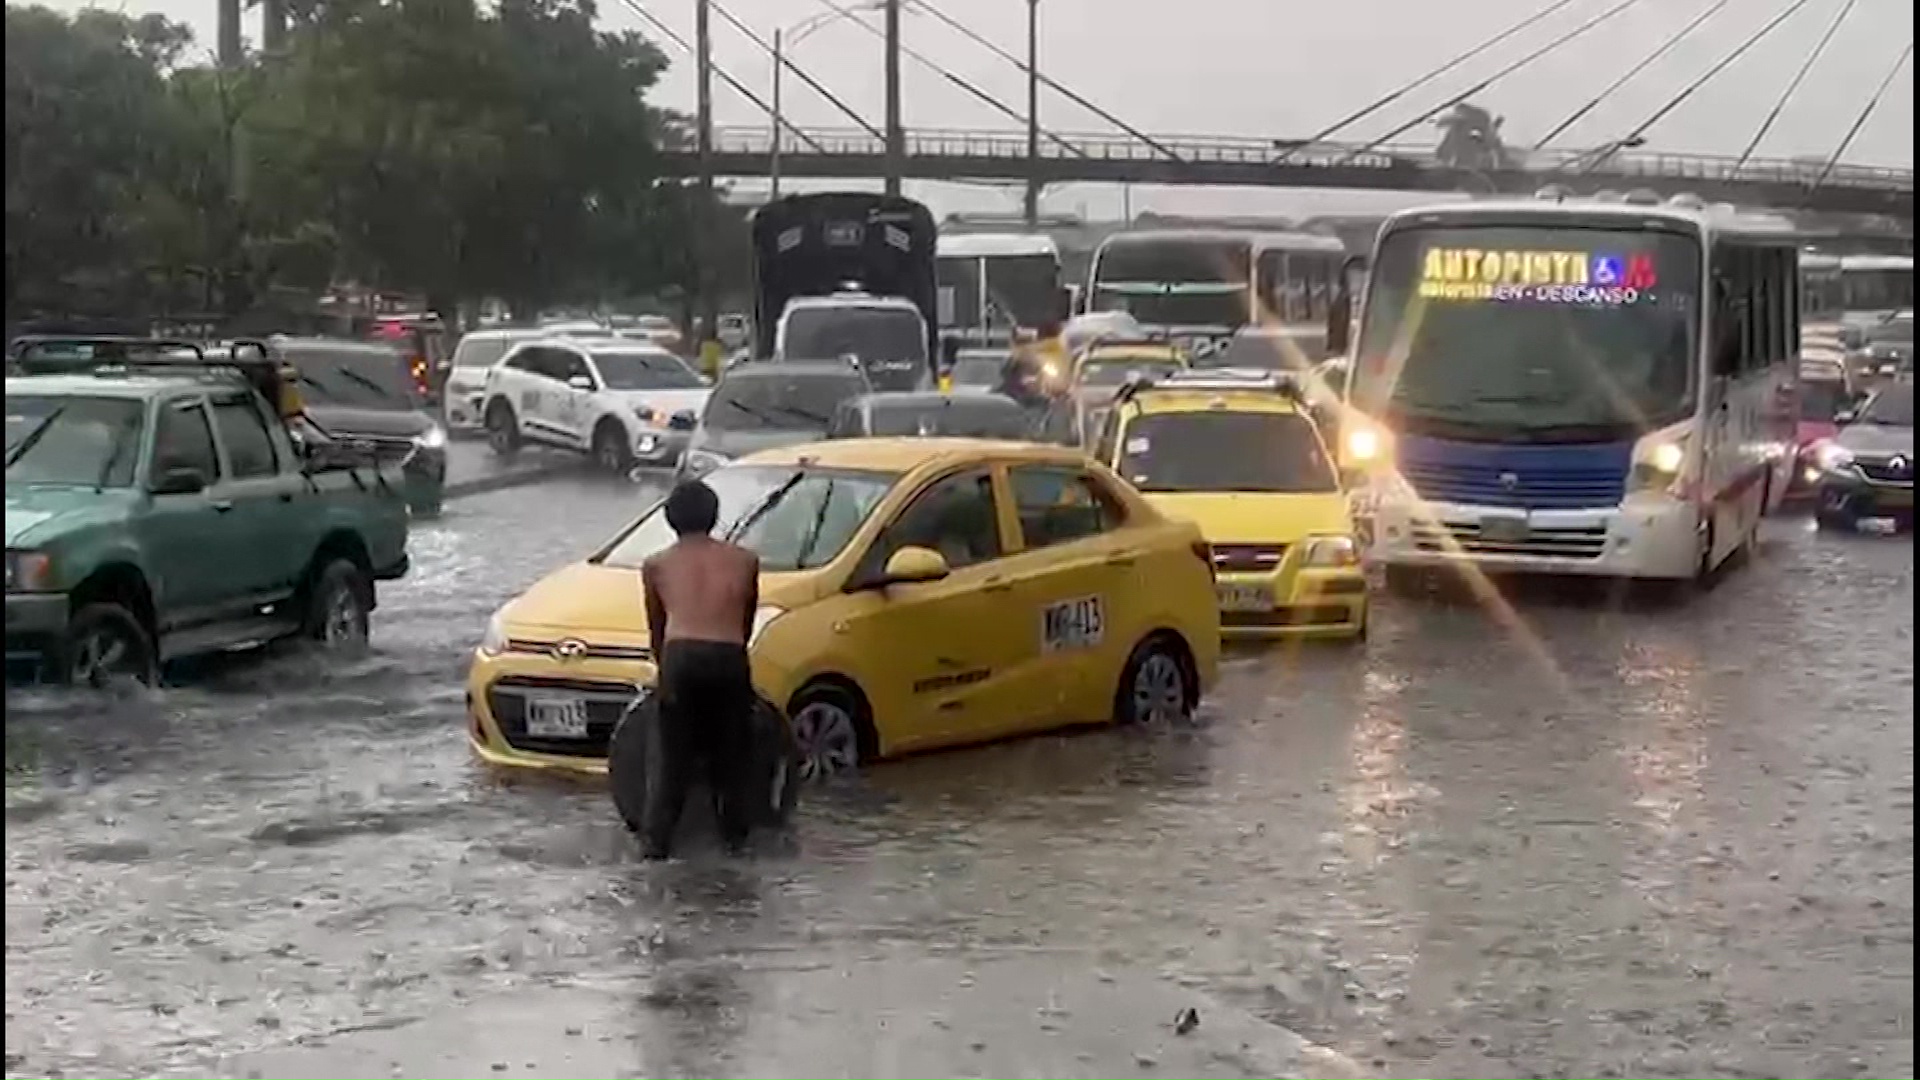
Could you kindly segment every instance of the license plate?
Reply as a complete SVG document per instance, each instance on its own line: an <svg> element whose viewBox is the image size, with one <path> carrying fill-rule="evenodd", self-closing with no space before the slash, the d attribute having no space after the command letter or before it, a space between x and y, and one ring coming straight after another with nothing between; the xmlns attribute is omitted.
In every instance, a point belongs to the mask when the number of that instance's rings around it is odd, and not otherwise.
<svg viewBox="0 0 1920 1080"><path fill-rule="evenodd" d="M1527 519L1520 517L1495 516L1482 518L1480 524L1481 538L1494 542L1521 542L1527 539L1530 531Z"/></svg>
<svg viewBox="0 0 1920 1080"><path fill-rule="evenodd" d="M1272 608L1271 594L1265 586L1238 584L1222 584L1217 586L1218 604L1222 610L1233 611L1266 611Z"/></svg>
<svg viewBox="0 0 1920 1080"><path fill-rule="evenodd" d="M526 733L532 737L569 739L585 739L588 733L588 712L586 702L577 696L543 696L528 698L526 702Z"/></svg>

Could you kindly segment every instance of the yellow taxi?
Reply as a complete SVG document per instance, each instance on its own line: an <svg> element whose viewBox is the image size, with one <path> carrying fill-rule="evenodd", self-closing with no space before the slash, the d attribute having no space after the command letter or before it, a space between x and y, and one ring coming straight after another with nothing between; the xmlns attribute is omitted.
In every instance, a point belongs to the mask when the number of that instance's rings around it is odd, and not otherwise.
<svg viewBox="0 0 1920 1080"><path fill-rule="evenodd" d="M1212 548L1222 631L1229 636L1282 636L1359 639L1366 634L1369 601L1348 503L1325 442L1297 384L1287 374L1223 369L1128 383L1094 437L1093 452L1167 515L1197 522Z"/></svg>
<svg viewBox="0 0 1920 1080"><path fill-rule="evenodd" d="M1215 678L1219 651L1211 552L1194 524L1167 518L1111 472L1072 449L1019 443L954 439L852 439L756 453L703 477L721 503L716 534L757 551L764 569L750 647L757 692L787 715L807 778L895 755L1079 724L1170 721L1187 717ZM656 505L591 556L552 573L492 616L466 680L469 737L476 755L490 763L604 773L610 736L624 710L655 681L640 574L642 562L674 541L662 508Z"/></svg>

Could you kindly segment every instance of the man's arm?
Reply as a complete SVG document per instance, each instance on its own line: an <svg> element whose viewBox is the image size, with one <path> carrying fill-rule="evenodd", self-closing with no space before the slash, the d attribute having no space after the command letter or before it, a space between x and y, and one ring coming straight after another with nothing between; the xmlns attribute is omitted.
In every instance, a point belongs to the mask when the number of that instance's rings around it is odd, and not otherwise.
<svg viewBox="0 0 1920 1080"><path fill-rule="evenodd" d="M759 560L757 555L748 552L746 568L749 575L746 593L747 601L745 605L742 642L750 642L756 613L759 607L758 579L759 575Z"/></svg>
<svg viewBox="0 0 1920 1080"><path fill-rule="evenodd" d="M643 563L642 572L643 589L651 652L657 665L662 656L666 630L667 614L654 585L655 565L651 560Z"/></svg>

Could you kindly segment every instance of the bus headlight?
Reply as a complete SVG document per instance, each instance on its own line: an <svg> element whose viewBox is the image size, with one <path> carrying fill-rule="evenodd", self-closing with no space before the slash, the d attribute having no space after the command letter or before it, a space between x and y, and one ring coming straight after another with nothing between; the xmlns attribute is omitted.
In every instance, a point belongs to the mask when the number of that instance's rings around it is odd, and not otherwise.
<svg viewBox="0 0 1920 1080"><path fill-rule="evenodd" d="M1645 448L1634 463L1632 469L1633 488L1640 490L1671 488L1679 479L1686 463L1687 451L1684 441L1667 441L1655 443Z"/></svg>
<svg viewBox="0 0 1920 1080"><path fill-rule="evenodd" d="M1381 456L1383 441L1378 430L1363 423L1355 423L1349 427L1344 439L1346 455L1349 463L1355 465L1369 465Z"/></svg>

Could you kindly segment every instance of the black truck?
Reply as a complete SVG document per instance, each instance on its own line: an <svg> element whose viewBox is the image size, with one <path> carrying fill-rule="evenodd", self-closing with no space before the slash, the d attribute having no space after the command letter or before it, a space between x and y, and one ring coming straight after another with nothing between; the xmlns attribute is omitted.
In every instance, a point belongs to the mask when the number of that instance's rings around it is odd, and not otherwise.
<svg viewBox="0 0 1920 1080"><path fill-rule="evenodd" d="M752 229L755 273L754 356L761 359L813 361L852 358L877 390L914 390L932 384L939 348L937 315L936 224L926 206L904 197L852 192L792 195L766 204L754 214Z"/></svg>

